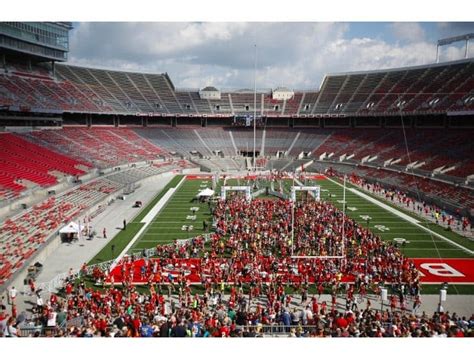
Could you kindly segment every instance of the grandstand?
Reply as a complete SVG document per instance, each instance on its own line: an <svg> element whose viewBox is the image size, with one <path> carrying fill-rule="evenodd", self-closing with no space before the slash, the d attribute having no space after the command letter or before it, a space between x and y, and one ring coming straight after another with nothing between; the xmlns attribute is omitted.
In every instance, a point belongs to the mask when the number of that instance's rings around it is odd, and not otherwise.
<svg viewBox="0 0 474 359"><path fill-rule="evenodd" d="M200 116L252 114L254 110L254 93L248 89L222 93L220 100L202 100L199 96L199 91L177 91L167 74L151 74L113 71L59 64L55 68L55 76L46 68L39 65L28 71L18 71L14 66L6 65L0 79L0 105L10 107L13 111L27 108L37 112L53 112L111 114L129 114L146 113ZM321 116L326 115L363 116L405 114L443 114L450 112L473 110L474 103L472 97L474 66L471 59L400 69L341 74L329 74L324 78L319 92L296 92L292 99L283 101L273 100L268 92L257 93L257 113L262 116L275 117L311 115Z"/></svg>
<svg viewBox="0 0 474 359"><path fill-rule="evenodd" d="M453 275L447 279L457 293L474 294L473 254L474 186L474 59L470 59L402 68L329 74L323 78L320 88L302 91L281 87L273 90L219 89L209 86L202 89L176 89L168 73L146 73L87 67L67 64L68 42L60 49L40 41L32 48L37 54L22 51L21 43L32 41L19 36L16 49L0 49L0 292L26 280L34 262L48 262L54 253L61 253L59 230L71 222L93 223L103 243L85 256L87 269L70 268L66 260L39 287L48 293L75 286L78 275L88 288L116 285L126 287L156 285L182 290L179 300L191 301L191 285L208 294L220 291L234 300L243 293L258 296L268 282L268 301L291 287L291 294L324 291L335 296L355 286L380 299L383 282L391 285L391 295L406 294L414 304L421 289L436 294L445 278L428 275L423 264L448 264L462 275L462 280ZM294 185L317 187L321 197L317 202L306 192L290 201ZM68 23L47 23L46 29L40 28L63 38L72 26ZM230 192L244 190L250 199L233 192L226 202L219 196L224 185ZM22 23L0 23L0 39L6 27L23 27ZM288 95L284 99L274 96L277 90ZM206 97L205 91L219 95ZM123 219L123 228L116 227Z"/></svg>

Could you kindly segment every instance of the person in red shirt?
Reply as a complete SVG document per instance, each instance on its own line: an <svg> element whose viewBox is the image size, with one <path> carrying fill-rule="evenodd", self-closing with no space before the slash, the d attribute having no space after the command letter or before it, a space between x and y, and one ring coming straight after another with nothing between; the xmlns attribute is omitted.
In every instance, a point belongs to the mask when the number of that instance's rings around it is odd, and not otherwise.
<svg viewBox="0 0 474 359"><path fill-rule="evenodd" d="M69 296L72 294L73 287L71 283L69 282L66 284L65 291L68 297Z"/></svg>
<svg viewBox="0 0 474 359"><path fill-rule="evenodd" d="M394 311L395 311L397 304L397 297L394 295L392 295L390 301L390 305L392 313Z"/></svg>
<svg viewBox="0 0 474 359"><path fill-rule="evenodd" d="M230 327L226 325L222 325L219 330L220 336L221 337L229 337L230 335Z"/></svg>
<svg viewBox="0 0 474 359"><path fill-rule="evenodd" d="M139 318L140 317L133 315L131 321L133 329L133 336L135 337L139 336L139 330L141 326L141 322Z"/></svg>
<svg viewBox="0 0 474 359"><path fill-rule="evenodd" d="M337 301L336 303L336 301L337 297L335 293L333 293L331 299L331 311L334 311L336 308Z"/></svg>
<svg viewBox="0 0 474 359"><path fill-rule="evenodd" d="M316 297L313 297L312 300L312 310L314 314L320 313L319 312L319 305Z"/></svg>
<svg viewBox="0 0 474 359"><path fill-rule="evenodd" d="M324 291L324 287L322 283L321 282L318 286L318 290L319 298L320 298Z"/></svg>

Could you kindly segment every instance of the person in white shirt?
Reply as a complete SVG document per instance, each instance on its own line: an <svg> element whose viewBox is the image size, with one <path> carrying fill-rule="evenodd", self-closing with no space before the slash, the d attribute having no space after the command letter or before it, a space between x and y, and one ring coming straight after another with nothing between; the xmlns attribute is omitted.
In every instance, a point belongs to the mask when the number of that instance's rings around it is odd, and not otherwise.
<svg viewBox="0 0 474 359"><path fill-rule="evenodd" d="M55 327L57 323L56 321L57 317L57 313L53 311L53 312L50 313L48 317L47 324L48 327Z"/></svg>
<svg viewBox="0 0 474 359"><path fill-rule="evenodd" d="M15 324L15 318L11 317L10 317L7 323L6 328L4 334L7 337L19 337L20 335L18 330L16 329Z"/></svg>
<svg viewBox="0 0 474 359"><path fill-rule="evenodd" d="M14 305L13 304L15 303L15 299L17 295L17 291L13 285L12 287L9 291L10 304Z"/></svg>
<svg viewBox="0 0 474 359"><path fill-rule="evenodd" d="M36 303L38 308L38 309L42 309L42 308L44 304L43 300L39 294L37 297Z"/></svg>

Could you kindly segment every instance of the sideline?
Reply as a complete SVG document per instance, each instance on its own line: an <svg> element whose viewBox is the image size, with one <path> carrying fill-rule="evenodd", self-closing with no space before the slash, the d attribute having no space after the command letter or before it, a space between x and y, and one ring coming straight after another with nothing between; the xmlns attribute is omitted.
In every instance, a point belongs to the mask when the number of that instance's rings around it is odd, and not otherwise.
<svg viewBox="0 0 474 359"><path fill-rule="evenodd" d="M351 192L369 201L399 217L433 235L472 255L474 255L474 251L467 248L432 230L421 225L419 221L408 215L364 193L356 189L352 188L348 188ZM341 187L343 186L330 178L327 177L325 178Z"/></svg>
<svg viewBox="0 0 474 359"><path fill-rule="evenodd" d="M180 182L174 187L169 189L166 193L155 205L140 222L145 224L135 235L132 239L122 251L114 260L110 268L110 272L111 271L135 243L141 236L144 231L149 227L149 225L173 195L186 179L185 175Z"/></svg>

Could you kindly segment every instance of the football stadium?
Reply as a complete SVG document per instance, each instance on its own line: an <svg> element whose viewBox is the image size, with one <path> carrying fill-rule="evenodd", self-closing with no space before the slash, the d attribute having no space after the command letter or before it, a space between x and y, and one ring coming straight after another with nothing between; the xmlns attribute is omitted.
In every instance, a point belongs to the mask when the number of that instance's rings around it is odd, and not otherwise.
<svg viewBox="0 0 474 359"><path fill-rule="evenodd" d="M179 88L169 73L83 65L69 62L71 22L0 22L0 336L7 337L400 337L474 337L474 59L471 54L474 30L441 39L432 44L438 54L428 64L327 73L310 89L300 90L284 85L262 90L267 84L250 83L248 88L224 88L204 80L199 88ZM447 61L440 54L453 43L460 47L461 57ZM249 55L257 73L257 44L249 44Z"/></svg>

